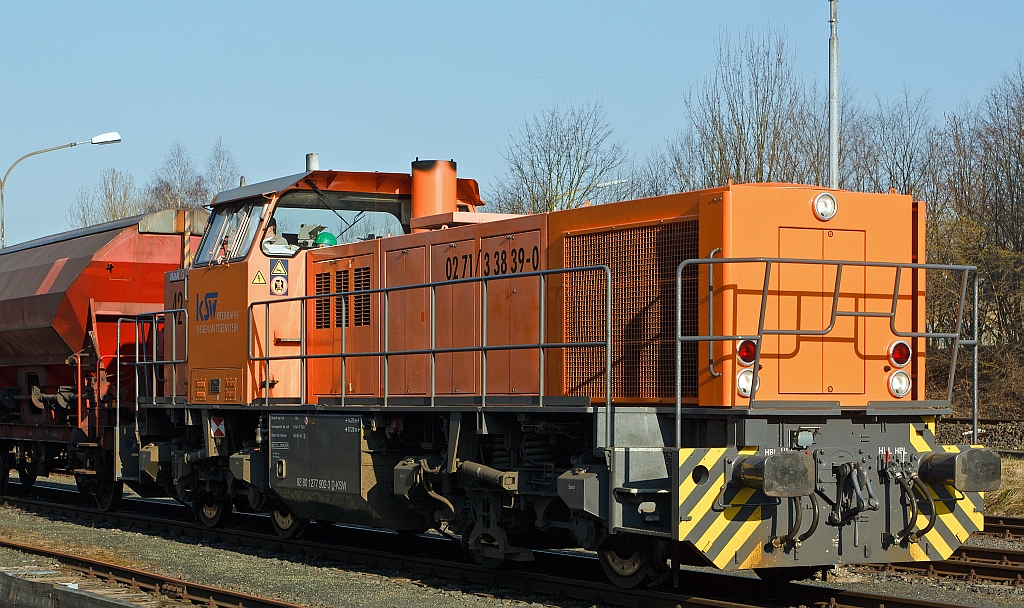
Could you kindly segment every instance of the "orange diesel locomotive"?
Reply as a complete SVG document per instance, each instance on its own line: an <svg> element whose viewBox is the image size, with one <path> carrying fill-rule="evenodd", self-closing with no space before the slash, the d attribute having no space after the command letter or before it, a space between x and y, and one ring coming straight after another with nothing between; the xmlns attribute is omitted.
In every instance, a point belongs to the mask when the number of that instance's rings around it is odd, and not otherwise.
<svg viewBox="0 0 1024 608"><path fill-rule="evenodd" d="M627 588L663 572L668 560L798 578L832 564L944 559L982 524L982 493L1000 486L1000 459L981 447L937 445L934 420L950 411L949 389L939 401L925 397L925 348L973 346L961 319L945 330L925 327L925 276L930 269L961 277L960 318L974 281L973 267L925 265L924 208L905 195L857 193L786 184L739 185L529 216L482 213L476 181L457 178L454 161L416 161L410 174L312 171L221 193L215 199L202 243L190 267L166 274L165 310L134 318L138 342L131 415L117 435L117 478L143 493L166 493L194 506L202 522L215 526L235 507L269 512L280 535L295 536L309 520L361 524L414 532L436 527L457 538L484 565L531 559L536 548L581 547L597 550L609 578Z"/></svg>

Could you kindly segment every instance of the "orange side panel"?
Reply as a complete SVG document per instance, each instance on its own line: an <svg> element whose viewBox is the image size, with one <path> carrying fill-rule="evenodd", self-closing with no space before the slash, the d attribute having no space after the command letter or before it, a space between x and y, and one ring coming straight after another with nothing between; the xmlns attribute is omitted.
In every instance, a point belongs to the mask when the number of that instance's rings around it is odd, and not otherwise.
<svg viewBox="0 0 1024 608"><path fill-rule="evenodd" d="M479 344L478 326L479 312L479 285L471 283L437 286L435 305L437 327L436 332L436 348L472 347ZM477 393L479 381L479 354L471 352L436 355L436 393L446 395L471 395ZM477 252L475 238L431 245L430 251L431 263L431 281L437 282L476 276L477 272L475 261Z"/></svg>
<svg viewBox="0 0 1024 608"><path fill-rule="evenodd" d="M427 289L413 289L391 292L387 300L388 316L388 351L428 349L430 345L428 320L429 306L429 294ZM390 356L388 362L388 393L395 396L429 394L429 355L412 355ZM385 282L388 287L426 283L426 258L425 247L421 246L385 252Z"/></svg>

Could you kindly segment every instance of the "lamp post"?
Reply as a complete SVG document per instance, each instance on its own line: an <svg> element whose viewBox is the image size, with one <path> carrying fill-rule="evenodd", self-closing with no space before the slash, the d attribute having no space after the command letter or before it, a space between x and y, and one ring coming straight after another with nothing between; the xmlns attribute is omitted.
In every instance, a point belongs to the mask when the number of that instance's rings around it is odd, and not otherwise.
<svg viewBox="0 0 1024 608"><path fill-rule="evenodd" d="M54 147L39 150L26 154L15 161L10 167L0 181L0 248L5 248L5 224L4 189L6 185L8 177L12 170L22 161L29 157L44 153L71 147L82 144L93 144L100 145L121 143L121 136L116 132L109 132L95 136L89 140L78 142L74 142Z"/></svg>

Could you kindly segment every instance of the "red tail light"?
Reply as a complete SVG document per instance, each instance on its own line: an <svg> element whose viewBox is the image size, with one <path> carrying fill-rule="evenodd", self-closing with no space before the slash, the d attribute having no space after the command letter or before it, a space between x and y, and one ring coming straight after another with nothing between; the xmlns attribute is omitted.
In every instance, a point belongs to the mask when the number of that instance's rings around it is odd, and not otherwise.
<svg viewBox="0 0 1024 608"><path fill-rule="evenodd" d="M891 363L894 367L902 368L910 362L912 354L911 347L904 341L898 340L889 345L888 356Z"/></svg>
<svg viewBox="0 0 1024 608"><path fill-rule="evenodd" d="M753 341L745 340L739 343L736 352L738 361L741 366L748 367L753 366L756 356L756 345Z"/></svg>

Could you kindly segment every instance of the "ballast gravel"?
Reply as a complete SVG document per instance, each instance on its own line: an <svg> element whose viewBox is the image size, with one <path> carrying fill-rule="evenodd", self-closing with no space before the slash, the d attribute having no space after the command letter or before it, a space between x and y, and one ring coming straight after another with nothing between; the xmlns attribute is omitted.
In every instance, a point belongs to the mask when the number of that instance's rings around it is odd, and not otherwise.
<svg viewBox="0 0 1024 608"><path fill-rule="evenodd" d="M186 580L308 606L335 606L372 608L409 607L493 608L499 606L555 606L567 608L587 608L590 603L463 584L441 579L417 579L410 574L342 568L331 560L251 549L170 535L162 536L123 530L91 522L43 517L6 506L0 507L0 537L142 569ZM1024 605L1024 588L986 583L973 583L941 578L915 578L902 574L840 568L831 572L827 581L810 583L849 590L929 599L978 608L1003 608ZM50 560L0 548L0 569L54 566ZM972 539L971 543L1024 548L1024 543L991 539Z"/></svg>
<svg viewBox="0 0 1024 608"><path fill-rule="evenodd" d="M181 579L307 606L386 608L394 607L489 608L500 606L548 606L551 599L462 585L437 579L413 580L400 573L350 570L340 568L330 560L281 554L172 536L157 536L107 527L100 524L46 518L5 506L0 509L0 536L16 541L128 566ZM52 566L51 561L0 548L0 569L23 567L27 565ZM587 608L591 603L558 601L558 607Z"/></svg>

